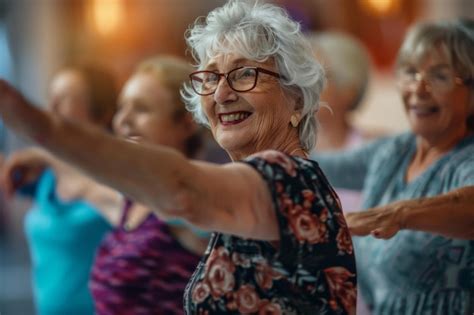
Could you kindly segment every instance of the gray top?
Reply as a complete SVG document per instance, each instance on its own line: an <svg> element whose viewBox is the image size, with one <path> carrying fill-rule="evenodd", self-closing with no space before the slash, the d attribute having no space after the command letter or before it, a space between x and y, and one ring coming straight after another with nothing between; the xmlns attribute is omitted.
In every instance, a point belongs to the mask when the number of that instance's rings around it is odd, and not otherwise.
<svg viewBox="0 0 474 315"><path fill-rule="evenodd" d="M457 240L423 232L403 230L390 240L378 240L371 237L354 237L359 284L363 295L368 304L372 306L374 314L472 314L474 310L474 241ZM364 209L397 201L443 194L460 187L474 185L474 136L467 137L415 179L408 183L404 180L409 163L415 154L416 140L414 134L406 133L393 137L382 139L356 150L338 154L328 154L313 156L334 186L356 189L363 189L363 205Z"/></svg>

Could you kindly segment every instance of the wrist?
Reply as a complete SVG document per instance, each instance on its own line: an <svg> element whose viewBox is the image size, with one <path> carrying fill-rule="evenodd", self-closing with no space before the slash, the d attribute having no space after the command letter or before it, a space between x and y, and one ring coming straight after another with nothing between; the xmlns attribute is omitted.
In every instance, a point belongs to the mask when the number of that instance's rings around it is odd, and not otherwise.
<svg viewBox="0 0 474 315"><path fill-rule="evenodd" d="M404 230L409 228L408 224L409 220L409 207L404 203L398 203L395 208L397 220L399 227L400 230Z"/></svg>

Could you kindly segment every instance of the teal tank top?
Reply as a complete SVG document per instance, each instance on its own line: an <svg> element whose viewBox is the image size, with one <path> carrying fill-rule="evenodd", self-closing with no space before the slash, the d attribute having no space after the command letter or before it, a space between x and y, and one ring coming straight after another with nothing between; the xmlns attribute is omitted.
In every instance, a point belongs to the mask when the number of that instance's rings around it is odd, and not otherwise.
<svg viewBox="0 0 474 315"><path fill-rule="evenodd" d="M111 230L111 226L97 213L93 206L83 200L61 201L56 194L56 179L52 170L46 170L38 181L34 197L34 204L25 217L25 231L29 245L32 264L32 282L35 301L38 314L43 315L79 315L94 314L93 302L88 287L89 277L96 250L105 233Z"/></svg>

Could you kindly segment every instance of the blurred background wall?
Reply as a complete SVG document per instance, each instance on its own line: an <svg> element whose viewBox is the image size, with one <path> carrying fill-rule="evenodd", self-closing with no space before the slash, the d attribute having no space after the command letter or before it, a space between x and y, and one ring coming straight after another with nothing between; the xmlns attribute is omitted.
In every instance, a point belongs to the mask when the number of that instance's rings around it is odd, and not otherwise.
<svg viewBox="0 0 474 315"><path fill-rule="evenodd" d="M192 58L186 50L183 34L190 23L225 2L221 0L0 0L0 76L5 77L22 90L30 99L39 104L46 104L47 85L52 73L62 65L70 62L91 61L103 63L115 70L122 84L139 60L158 53L165 53ZM390 133L406 130L407 124L393 79L393 65L397 50L406 30L412 23L426 19L440 19L461 16L474 17L474 1L468 0L275 0L274 2L286 8L292 17L301 22L303 29L307 31L339 30L354 35L364 43L370 52L373 63L373 75L364 105L353 117L356 125L362 129L371 130L383 130ZM8 211L0 208L0 227L3 231L0 244L0 314L5 315L33 314L29 276L29 259L23 235L22 218L27 205L26 201L12 200ZM7 152L26 145L9 133L7 140Z"/></svg>

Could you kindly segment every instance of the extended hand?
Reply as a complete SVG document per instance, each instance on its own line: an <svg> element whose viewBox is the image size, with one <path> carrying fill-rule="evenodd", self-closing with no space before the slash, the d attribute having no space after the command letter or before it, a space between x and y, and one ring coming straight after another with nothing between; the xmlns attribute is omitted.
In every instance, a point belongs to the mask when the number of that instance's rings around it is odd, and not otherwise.
<svg viewBox="0 0 474 315"><path fill-rule="evenodd" d="M351 213L345 215L351 234L355 236L365 236L370 234L377 238L388 239L394 236L398 231L402 229L403 225L401 221L401 211L402 207L397 203L393 203L388 205L370 209L361 212Z"/></svg>
<svg viewBox="0 0 474 315"><path fill-rule="evenodd" d="M11 197L15 191L27 185L35 182L41 174L44 168L48 166L48 160L49 156L43 151L35 148L31 148L16 152L9 157L7 161L4 162L0 169L0 184L4 191L7 197Z"/></svg>

